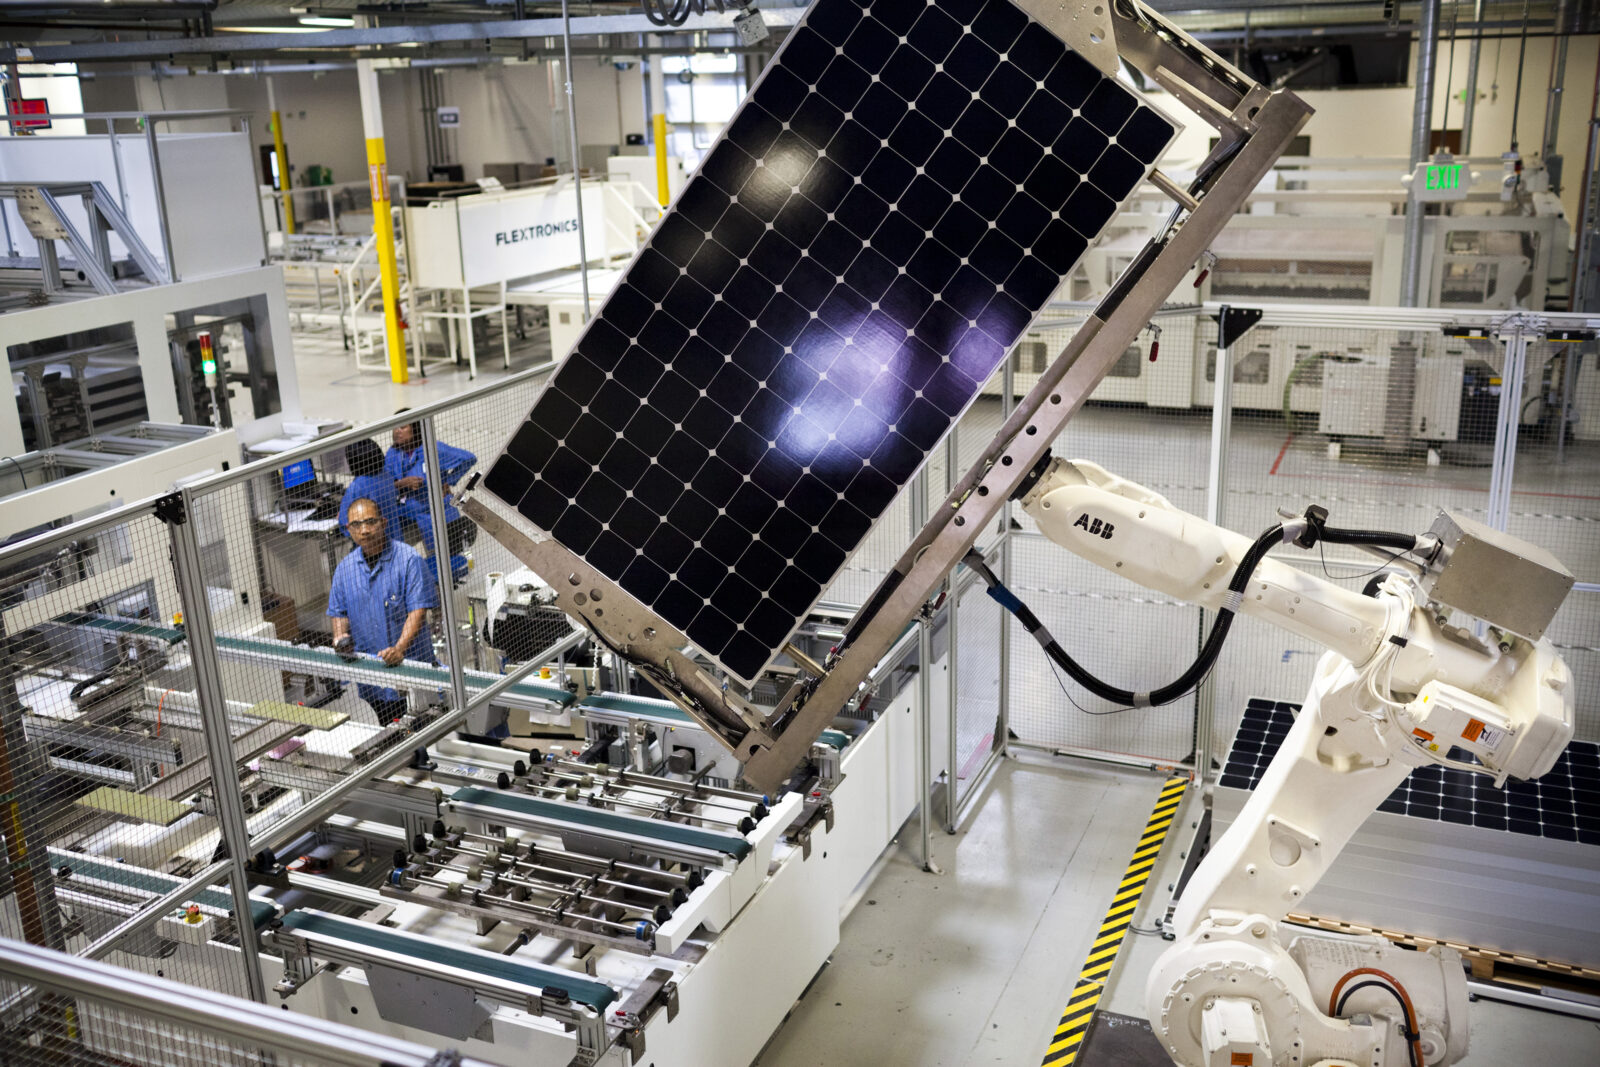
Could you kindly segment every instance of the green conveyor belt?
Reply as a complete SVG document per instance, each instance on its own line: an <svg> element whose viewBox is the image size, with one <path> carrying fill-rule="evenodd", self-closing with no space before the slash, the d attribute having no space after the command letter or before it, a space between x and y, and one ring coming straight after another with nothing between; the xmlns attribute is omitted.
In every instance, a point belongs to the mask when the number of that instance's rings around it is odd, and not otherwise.
<svg viewBox="0 0 1600 1067"><path fill-rule="evenodd" d="M668 719L692 725L696 725L690 716L670 701L612 693L597 693L580 700L580 707L596 710L656 719Z"/></svg>
<svg viewBox="0 0 1600 1067"><path fill-rule="evenodd" d="M494 953L441 943L428 938L318 912L298 910L287 912L282 919L284 927L309 935L341 940L542 991L558 989L565 991L574 1002L583 1004L600 1014L619 996L612 987L563 970L539 966Z"/></svg>
<svg viewBox="0 0 1600 1067"><path fill-rule="evenodd" d="M327 676L338 677L346 661L330 649L217 635L216 643L220 649L240 652L279 656L297 660ZM382 669L385 679L395 688L428 688L449 689L450 673L446 667L433 667L407 662L393 668L384 668L376 660L364 659L361 665ZM559 687L535 682L521 682L511 686L507 692L524 698L566 706L576 701L573 694ZM469 694L481 691L499 681L500 676L468 670L465 674L465 685Z"/></svg>
<svg viewBox="0 0 1600 1067"><path fill-rule="evenodd" d="M174 645L183 641L186 635L182 629L156 626L116 617L78 612L69 612L50 620L55 623L66 626L88 627L131 636L159 640L169 645Z"/></svg>
<svg viewBox="0 0 1600 1067"><path fill-rule="evenodd" d="M851 737L843 731L830 729L822 731L817 740L841 750L850 743Z"/></svg>
<svg viewBox="0 0 1600 1067"><path fill-rule="evenodd" d="M572 824L576 827L629 834L719 852L741 860L753 850L751 844L740 835L713 831L680 823L628 815L609 810L547 800L523 794L463 786L453 794L453 800Z"/></svg>
<svg viewBox="0 0 1600 1067"><path fill-rule="evenodd" d="M219 649L242 653L276 656L297 661L308 669L337 679L348 662L330 649L272 641L247 639L218 634L215 642ZM183 629L159 627L101 615L73 612L56 617L53 621L62 625L86 627L164 641L168 645L179 644L187 635ZM450 688L450 674L447 668L406 663L393 668L384 668L375 660L365 660L363 666L384 670L385 681L392 679L394 688ZM575 696L561 687L526 681L511 686L508 692L519 697L567 706L575 701ZM484 690L499 680L499 676L469 670L464 677L468 694Z"/></svg>
<svg viewBox="0 0 1600 1067"><path fill-rule="evenodd" d="M605 693L593 694L580 701L580 709L588 709L660 720L668 720L698 727L697 723L684 711L669 701L626 695ZM818 739L841 750L848 745L851 739L850 735L838 730L825 730Z"/></svg>
<svg viewBox="0 0 1600 1067"><path fill-rule="evenodd" d="M49 852L52 869L56 871L58 881L62 880L60 873L62 866L71 869L63 884L70 886L73 874L116 884L157 898L174 889L182 880L176 877L80 854L51 848ZM205 888L197 892L193 899L211 908L230 913L235 909L232 893L216 888ZM251 900L252 925L259 928L272 918L275 910L270 903Z"/></svg>

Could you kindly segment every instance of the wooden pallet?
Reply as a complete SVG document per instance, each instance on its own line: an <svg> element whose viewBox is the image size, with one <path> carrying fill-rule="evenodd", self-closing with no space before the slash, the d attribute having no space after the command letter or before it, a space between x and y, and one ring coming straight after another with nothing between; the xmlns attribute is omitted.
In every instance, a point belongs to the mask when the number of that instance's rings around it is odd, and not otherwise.
<svg viewBox="0 0 1600 1067"><path fill-rule="evenodd" d="M1292 913L1285 917L1288 922L1312 928L1347 934L1382 936L1394 943L1424 951L1438 944L1457 950L1468 963L1472 978L1533 987L1557 985L1592 994L1600 994L1600 969L1562 961L1547 960L1525 955L1372 927L1340 920L1332 920L1300 913Z"/></svg>

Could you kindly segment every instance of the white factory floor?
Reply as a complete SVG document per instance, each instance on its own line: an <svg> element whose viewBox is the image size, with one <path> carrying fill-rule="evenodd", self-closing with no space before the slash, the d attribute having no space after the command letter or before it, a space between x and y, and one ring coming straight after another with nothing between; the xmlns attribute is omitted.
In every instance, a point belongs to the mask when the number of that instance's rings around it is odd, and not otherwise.
<svg viewBox="0 0 1600 1067"><path fill-rule="evenodd" d="M912 818L841 929L841 945L756 1062L757 1067L807 1067L990 1064L1035 1066L1042 1060L1081 967L1164 781L1148 773L1024 753L1001 764L988 793L955 837L935 827L933 855L943 874L924 873L917 856L917 820ZM1586 1067L1600 1061L1600 1028L1592 1021L1481 1000L1471 1006L1471 1038L1464 1067ZM1141 1017L1145 976L1166 944L1154 935L1127 938L1100 1009ZM1191 836L1197 800L1191 792L1177 818L1132 925L1146 930L1163 914ZM1096 1058L1079 1055L1078 1067L1094 1067Z"/></svg>
<svg viewBox="0 0 1600 1067"><path fill-rule="evenodd" d="M337 330L294 330L295 364L303 414L310 419L341 419L358 426L389 416L402 407L416 407L453 396L549 359L547 330L529 328L527 340L513 343L511 371L504 369L498 335L492 344L479 344L479 372L476 379L470 378L464 361L458 368L443 359L435 346L424 364L424 377L413 377L406 385L394 384L385 371L357 369L354 355L344 350Z"/></svg>

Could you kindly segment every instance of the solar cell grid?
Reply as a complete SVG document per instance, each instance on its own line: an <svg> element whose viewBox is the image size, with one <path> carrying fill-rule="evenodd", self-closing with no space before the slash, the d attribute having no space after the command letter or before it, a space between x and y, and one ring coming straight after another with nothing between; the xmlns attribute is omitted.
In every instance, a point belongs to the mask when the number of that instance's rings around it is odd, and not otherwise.
<svg viewBox="0 0 1600 1067"><path fill-rule="evenodd" d="M787 41L485 479L485 487L654 610L735 675L748 680L759 673L964 408L1174 135L1174 126L1006 1L817 0Z"/></svg>
<svg viewBox="0 0 1600 1067"><path fill-rule="evenodd" d="M1600 745L1573 740L1550 772L1535 781L1509 781L1502 791L1487 776L1435 765L1416 768L1377 809L1388 813L1600 846ZM1253 790L1288 732L1300 705L1251 697L1237 731L1219 785L1228 788ZM1463 750L1451 750L1450 757L1466 761L1471 757Z"/></svg>

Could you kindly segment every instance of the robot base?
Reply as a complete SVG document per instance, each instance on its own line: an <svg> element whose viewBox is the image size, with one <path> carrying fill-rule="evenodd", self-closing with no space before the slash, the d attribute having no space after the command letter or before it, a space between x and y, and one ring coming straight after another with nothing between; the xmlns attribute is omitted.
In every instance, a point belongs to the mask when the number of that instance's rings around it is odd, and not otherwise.
<svg viewBox="0 0 1600 1067"><path fill-rule="evenodd" d="M1151 971L1146 995L1153 1030L1175 1062L1186 1067L1280 1066L1285 1067L1407 1067L1410 1059L1401 1004L1377 983L1357 989L1361 977L1382 975L1407 993L1417 1021L1419 1066L1442 1067L1462 1059L1467 1049L1467 989L1459 953L1441 946L1422 953L1403 949L1382 938L1311 934L1258 915L1210 917L1165 952ZM1343 1019L1325 1014L1338 990L1344 992Z"/></svg>

